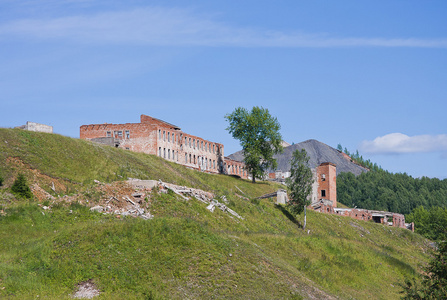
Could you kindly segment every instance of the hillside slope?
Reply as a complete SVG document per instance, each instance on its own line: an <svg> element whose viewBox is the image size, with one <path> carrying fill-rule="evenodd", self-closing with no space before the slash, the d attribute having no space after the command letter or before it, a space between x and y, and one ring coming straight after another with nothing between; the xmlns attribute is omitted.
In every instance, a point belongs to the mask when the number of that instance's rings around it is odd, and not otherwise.
<svg viewBox="0 0 447 300"><path fill-rule="evenodd" d="M304 231L299 222L284 207L275 205L272 199L255 200L256 197L279 188L269 183L256 183L227 176L213 175L194 171L153 156L140 154L55 135L0 129L0 174L6 179L5 186L0 188L0 298L36 299L36 297L54 299L69 299L83 282L94 284L100 293L98 299L317 299L399 299L399 283L415 274L428 258L428 242L410 231L337 216L308 212L308 226ZM209 211L205 203L191 197L187 200L174 193L156 188L146 193L144 204L154 217L150 220L99 213L88 209L103 201L116 201L135 192L131 188L119 189L123 182L113 182L128 176L167 181L216 193L216 200L226 196L228 206L244 218L238 219L221 210ZM37 184L55 198L50 200L34 201L14 199L7 191L18 171L24 173L31 184ZM114 192L111 198L104 190ZM95 179L106 183L94 183Z"/></svg>
<svg viewBox="0 0 447 300"><path fill-rule="evenodd" d="M297 150L305 149L310 158L309 163L310 168L314 168L324 162L330 162L337 165L337 174L344 172L349 172L358 175L368 170L354 163L337 150L327 145L316 140L311 139L300 143L285 147L283 153L275 155L274 158L277 160L278 166L275 170L290 171L290 162L294 151ZM244 157L242 151L239 151L228 156L230 158L238 161L242 161Z"/></svg>

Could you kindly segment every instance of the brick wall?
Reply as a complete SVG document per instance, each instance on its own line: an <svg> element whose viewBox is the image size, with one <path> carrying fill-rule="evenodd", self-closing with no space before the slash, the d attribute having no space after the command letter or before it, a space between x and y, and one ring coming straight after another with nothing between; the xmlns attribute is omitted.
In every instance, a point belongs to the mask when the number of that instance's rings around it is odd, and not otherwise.
<svg viewBox="0 0 447 300"><path fill-rule="evenodd" d="M331 214L348 217L358 220L369 221L401 228L408 228L405 222L405 216L401 214L393 213L389 212L368 210L364 209L352 208L336 208L330 205L321 203L319 205L315 205L309 206L309 208L322 213ZM410 230L414 230L414 228L410 228Z"/></svg>
<svg viewBox="0 0 447 300"><path fill-rule="evenodd" d="M245 164L242 162L233 160L227 157L225 157L224 169L224 173L230 175L235 175L245 179L248 179L249 175L247 169L246 171Z"/></svg>
<svg viewBox="0 0 447 300"><path fill-rule="evenodd" d="M323 198L324 199L331 200L333 204L333 207L337 207L337 203L336 180L336 165L332 163L327 162L321 164L317 167L316 174L316 181L318 182L317 197L319 199Z"/></svg>
<svg viewBox="0 0 447 300"><path fill-rule="evenodd" d="M199 170L212 173L223 173L226 167L224 159L224 147L222 144L209 141L199 137L182 132L180 127L146 115L140 115L140 123L112 124L100 124L84 125L80 127L80 138L88 140L100 138L113 137L116 145L121 148L127 149L133 151L156 155L165 159ZM232 170L231 174L237 175L242 170L244 170L244 164L240 162L231 161Z"/></svg>

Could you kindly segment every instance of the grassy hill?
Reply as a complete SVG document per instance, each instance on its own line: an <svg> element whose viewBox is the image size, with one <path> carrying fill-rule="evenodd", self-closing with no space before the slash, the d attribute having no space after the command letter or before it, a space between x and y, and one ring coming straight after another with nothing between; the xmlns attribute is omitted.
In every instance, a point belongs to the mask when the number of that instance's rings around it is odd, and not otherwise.
<svg viewBox="0 0 447 300"><path fill-rule="evenodd" d="M0 128L0 174L5 180L0 192L0 298L23 299L47 298L52 299L69 299L80 283L88 281L94 283L100 291L99 299L208 299L212 298L249 299L399 299L399 285L404 278L413 276L428 259L427 240L406 230L330 215L308 212L308 226L304 231L299 222L284 207L275 205L272 199L255 200L257 196L276 190L278 186L267 183L255 183L227 176L197 172L153 156L135 153L56 135ZM228 206L244 218L239 220L218 209L210 213L205 204L195 199L186 200L172 192L161 193L155 188L148 198L147 206L155 218L148 220L130 217L118 218L113 215L94 212L77 202L63 202L64 195L81 195L92 206L100 196L91 194L97 180L108 183L129 177L158 180L200 189L227 196ZM37 185L57 198L51 201L17 200L9 194L8 189L19 172L24 173L30 183Z"/></svg>

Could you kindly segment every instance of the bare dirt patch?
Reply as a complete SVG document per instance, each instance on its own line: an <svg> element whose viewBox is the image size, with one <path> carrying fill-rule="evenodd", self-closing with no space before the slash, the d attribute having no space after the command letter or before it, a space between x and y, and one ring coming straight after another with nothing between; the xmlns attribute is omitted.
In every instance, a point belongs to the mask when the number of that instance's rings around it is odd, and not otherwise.
<svg viewBox="0 0 447 300"><path fill-rule="evenodd" d="M72 295L73 298L84 299L90 299L100 294L100 292L92 280L87 280L89 281L80 282L77 287L77 291Z"/></svg>

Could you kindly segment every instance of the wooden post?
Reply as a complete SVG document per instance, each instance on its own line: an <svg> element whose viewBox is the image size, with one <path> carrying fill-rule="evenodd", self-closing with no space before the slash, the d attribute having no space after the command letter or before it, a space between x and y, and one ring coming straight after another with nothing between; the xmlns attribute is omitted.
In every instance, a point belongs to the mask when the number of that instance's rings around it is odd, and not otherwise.
<svg viewBox="0 0 447 300"><path fill-rule="evenodd" d="M307 218L306 213L306 204L304 207L304 221L303 230L305 230L306 226L306 216Z"/></svg>

